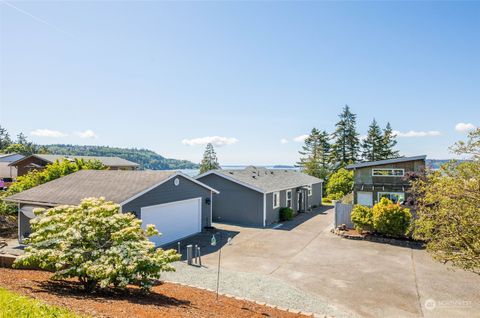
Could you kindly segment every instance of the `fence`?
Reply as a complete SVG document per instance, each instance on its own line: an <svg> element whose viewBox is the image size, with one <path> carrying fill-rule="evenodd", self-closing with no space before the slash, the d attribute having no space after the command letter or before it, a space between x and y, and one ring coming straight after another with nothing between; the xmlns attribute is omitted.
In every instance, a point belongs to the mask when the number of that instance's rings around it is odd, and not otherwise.
<svg viewBox="0 0 480 318"><path fill-rule="evenodd" d="M340 202L335 202L335 228L336 228L341 225L344 224L349 228L354 228L353 224L351 221L351 213L353 208L353 204L344 204Z"/></svg>

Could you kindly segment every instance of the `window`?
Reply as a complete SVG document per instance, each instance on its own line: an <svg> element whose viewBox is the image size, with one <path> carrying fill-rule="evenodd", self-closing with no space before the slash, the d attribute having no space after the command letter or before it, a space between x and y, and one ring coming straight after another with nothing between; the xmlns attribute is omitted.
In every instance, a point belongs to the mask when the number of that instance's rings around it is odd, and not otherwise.
<svg viewBox="0 0 480 318"><path fill-rule="evenodd" d="M394 203L398 203L402 204L404 202L405 198L405 196L403 192L379 192L378 195L378 202L383 197L387 198L393 202Z"/></svg>
<svg viewBox="0 0 480 318"><path fill-rule="evenodd" d="M307 187L308 189L308 196L311 196L312 194L312 185L311 185Z"/></svg>
<svg viewBox="0 0 480 318"><path fill-rule="evenodd" d="M291 190L287 190L286 193L286 206L290 208L292 208L292 192Z"/></svg>
<svg viewBox="0 0 480 318"><path fill-rule="evenodd" d="M392 177L399 177L404 176L404 169L372 169L372 176Z"/></svg>
<svg viewBox="0 0 480 318"><path fill-rule="evenodd" d="M279 192L274 192L273 195L273 208L278 208L279 206L280 196Z"/></svg>

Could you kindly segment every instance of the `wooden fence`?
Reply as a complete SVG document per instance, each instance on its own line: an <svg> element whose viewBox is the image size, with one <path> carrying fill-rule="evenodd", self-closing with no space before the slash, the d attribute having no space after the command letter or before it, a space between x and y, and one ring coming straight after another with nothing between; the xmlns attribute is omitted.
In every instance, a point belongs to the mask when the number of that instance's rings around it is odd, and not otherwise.
<svg viewBox="0 0 480 318"><path fill-rule="evenodd" d="M352 222L351 221L351 213L353 208L353 204L344 204L340 202L335 202L335 219L334 223L336 229L340 225L344 224L349 228L354 228L354 226Z"/></svg>

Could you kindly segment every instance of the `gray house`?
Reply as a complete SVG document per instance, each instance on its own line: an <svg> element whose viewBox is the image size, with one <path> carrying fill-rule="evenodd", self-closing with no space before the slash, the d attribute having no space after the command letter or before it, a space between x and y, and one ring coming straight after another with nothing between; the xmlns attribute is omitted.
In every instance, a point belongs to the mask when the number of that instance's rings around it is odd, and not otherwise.
<svg viewBox="0 0 480 318"><path fill-rule="evenodd" d="M281 207L291 207L295 213L304 212L313 206L321 206L322 194L322 180L297 171L284 169L268 169L251 166L240 170L212 170L195 178L221 192L214 195L213 206L213 221L259 226L265 226L279 221L279 211Z"/></svg>
<svg viewBox="0 0 480 318"><path fill-rule="evenodd" d="M164 245L195 234L201 232L204 227L211 226L212 214L212 195L220 193L214 189L194 179L176 171L134 171L112 170L82 170L77 172L41 185L6 198L6 201L17 203L19 207L18 217L19 239L22 240L30 234L30 219L35 217L33 210L38 207L47 208L62 205L78 205L82 199L90 197L101 197L119 204L122 212L132 212L143 221L143 226L153 223L163 235L150 238L157 246Z"/></svg>

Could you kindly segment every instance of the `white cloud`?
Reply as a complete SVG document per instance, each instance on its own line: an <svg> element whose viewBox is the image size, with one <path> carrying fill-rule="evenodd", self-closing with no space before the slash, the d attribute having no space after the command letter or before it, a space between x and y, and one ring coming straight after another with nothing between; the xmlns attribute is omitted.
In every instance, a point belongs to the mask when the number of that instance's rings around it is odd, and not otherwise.
<svg viewBox="0 0 480 318"><path fill-rule="evenodd" d="M56 138L68 136L64 133L59 131L47 129L37 129L31 132L31 136L46 137Z"/></svg>
<svg viewBox="0 0 480 318"><path fill-rule="evenodd" d="M206 136L208 137L204 137L189 139L183 139L182 142L185 145L194 146L201 145L205 145L209 143L211 143L215 146L220 147L227 145L231 145L237 143L239 140L235 138L231 137L211 136Z"/></svg>
<svg viewBox="0 0 480 318"><path fill-rule="evenodd" d="M98 137L95 132L89 129L86 130L82 132L77 132L75 133L78 137L83 138L96 138Z"/></svg>
<svg viewBox="0 0 480 318"><path fill-rule="evenodd" d="M288 139L284 138L282 138L281 140L280 138L280 143L283 144L287 144L288 143Z"/></svg>
<svg viewBox="0 0 480 318"><path fill-rule="evenodd" d="M421 137L438 136L442 135L440 131L417 131L411 130L407 132L393 131L393 133L398 137L403 137L408 138Z"/></svg>
<svg viewBox="0 0 480 318"><path fill-rule="evenodd" d="M471 123L466 123L460 122L455 125L455 130L459 132L467 132L472 130L476 128L476 126Z"/></svg>
<svg viewBox="0 0 480 318"><path fill-rule="evenodd" d="M303 135L301 135L294 138L293 139L294 142L298 142L300 143L305 141L305 139L306 139L310 136L306 134Z"/></svg>

